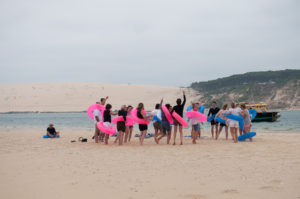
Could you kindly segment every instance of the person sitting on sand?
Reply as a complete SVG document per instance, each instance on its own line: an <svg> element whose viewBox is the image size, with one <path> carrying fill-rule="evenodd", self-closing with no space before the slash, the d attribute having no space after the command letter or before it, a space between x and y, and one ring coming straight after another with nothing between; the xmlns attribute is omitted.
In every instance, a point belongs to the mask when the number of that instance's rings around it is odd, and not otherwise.
<svg viewBox="0 0 300 199"><path fill-rule="evenodd" d="M179 116L183 117L183 112L186 101L185 91L183 89L182 93L183 91L183 103L180 102L182 102L180 98L179 97L176 101L177 106L176 104L173 108L173 112L174 110ZM174 138L173 136L174 140L173 145L177 144L176 143L177 126L179 126L180 138L181 143L180 141L181 146L183 143L183 128L182 126L177 120L173 118L174 122L173 120L174 128Z"/></svg>
<svg viewBox="0 0 300 199"><path fill-rule="evenodd" d="M59 136L60 134L60 132L55 130L53 123L50 123L48 128L47 129L47 134L50 138L54 138Z"/></svg>

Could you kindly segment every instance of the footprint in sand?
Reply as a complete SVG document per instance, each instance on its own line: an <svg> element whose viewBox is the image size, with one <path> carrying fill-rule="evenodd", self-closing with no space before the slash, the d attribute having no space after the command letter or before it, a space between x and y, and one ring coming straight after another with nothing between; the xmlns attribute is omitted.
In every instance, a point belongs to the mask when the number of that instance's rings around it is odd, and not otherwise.
<svg viewBox="0 0 300 199"><path fill-rule="evenodd" d="M194 199L204 199L205 197L205 196L198 194L188 194L184 195L185 198Z"/></svg>
<svg viewBox="0 0 300 199"><path fill-rule="evenodd" d="M236 194L239 193L236 189L227 189L225 190L221 193L227 194L227 193L231 194L232 193Z"/></svg>

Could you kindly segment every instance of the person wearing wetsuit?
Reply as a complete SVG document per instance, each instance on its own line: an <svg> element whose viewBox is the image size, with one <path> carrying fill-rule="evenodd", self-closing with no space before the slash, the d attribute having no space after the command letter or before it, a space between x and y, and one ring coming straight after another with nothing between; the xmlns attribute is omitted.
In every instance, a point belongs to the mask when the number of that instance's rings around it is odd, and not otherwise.
<svg viewBox="0 0 300 199"><path fill-rule="evenodd" d="M221 110L219 109L221 108L217 107L217 103L214 101L212 102L212 106L209 110L207 117L209 117L211 115L215 115ZM216 126L216 135L217 137L218 129L218 122L217 122L214 120L212 120L211 123L211 132L213 140L214 138L214 126Z"/></svg>
<svg viewBox="0 0 300 199"><path fill-rule="evenodd" d="M173 107L172 112L172 114L174 110L179 116L183 117L183 112L186 101L185 91L183 89L182 93L183 91L183 103L181 103L181 99L179 97L176 101L176 103L177 105ZM181 124L174 118L173 117L174 131L174 140L173 145L177 144L176 143L177 126L179 126L180 137L181 143L180 143L182 146L183 142L183 132L182 128L183 128Z"/></svg>

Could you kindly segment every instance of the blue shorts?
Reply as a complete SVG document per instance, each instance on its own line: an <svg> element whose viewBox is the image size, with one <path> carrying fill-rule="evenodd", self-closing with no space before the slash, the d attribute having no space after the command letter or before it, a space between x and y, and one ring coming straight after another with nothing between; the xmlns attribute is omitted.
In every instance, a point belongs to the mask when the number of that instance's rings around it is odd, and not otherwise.
<svg viewBox="0 0 300 199"><path fill-rule="evenodd" d="M161 125L162 123L162 129L163 133L166 133L171 131L170 125L169 122L163 121L162 121Z"/></svg>
<svg viewBox="0 0 300 199"><path fill-rule="evenodd" d="M199 131L200 129L200 124L194 124L196 125L192 125L194 131Z"/></svg>

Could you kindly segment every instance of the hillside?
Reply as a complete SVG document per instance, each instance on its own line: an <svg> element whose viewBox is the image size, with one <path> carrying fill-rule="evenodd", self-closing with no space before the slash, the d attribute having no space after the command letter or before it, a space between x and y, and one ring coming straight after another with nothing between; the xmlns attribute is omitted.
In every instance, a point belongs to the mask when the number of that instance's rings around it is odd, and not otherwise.
<svg viewBox="0 0 300 199"><path fill-rule="evenodd" d="M197 91L199 99L204 100L206 105L209 105L214 100L220 104L225 103L229 103L232 101L255 103L263 102L269 104L269 107L273 109L300 109L300 70L283 70L279 71L252 72L241 74L204 82L193 82L190 87Z"/></svg>

